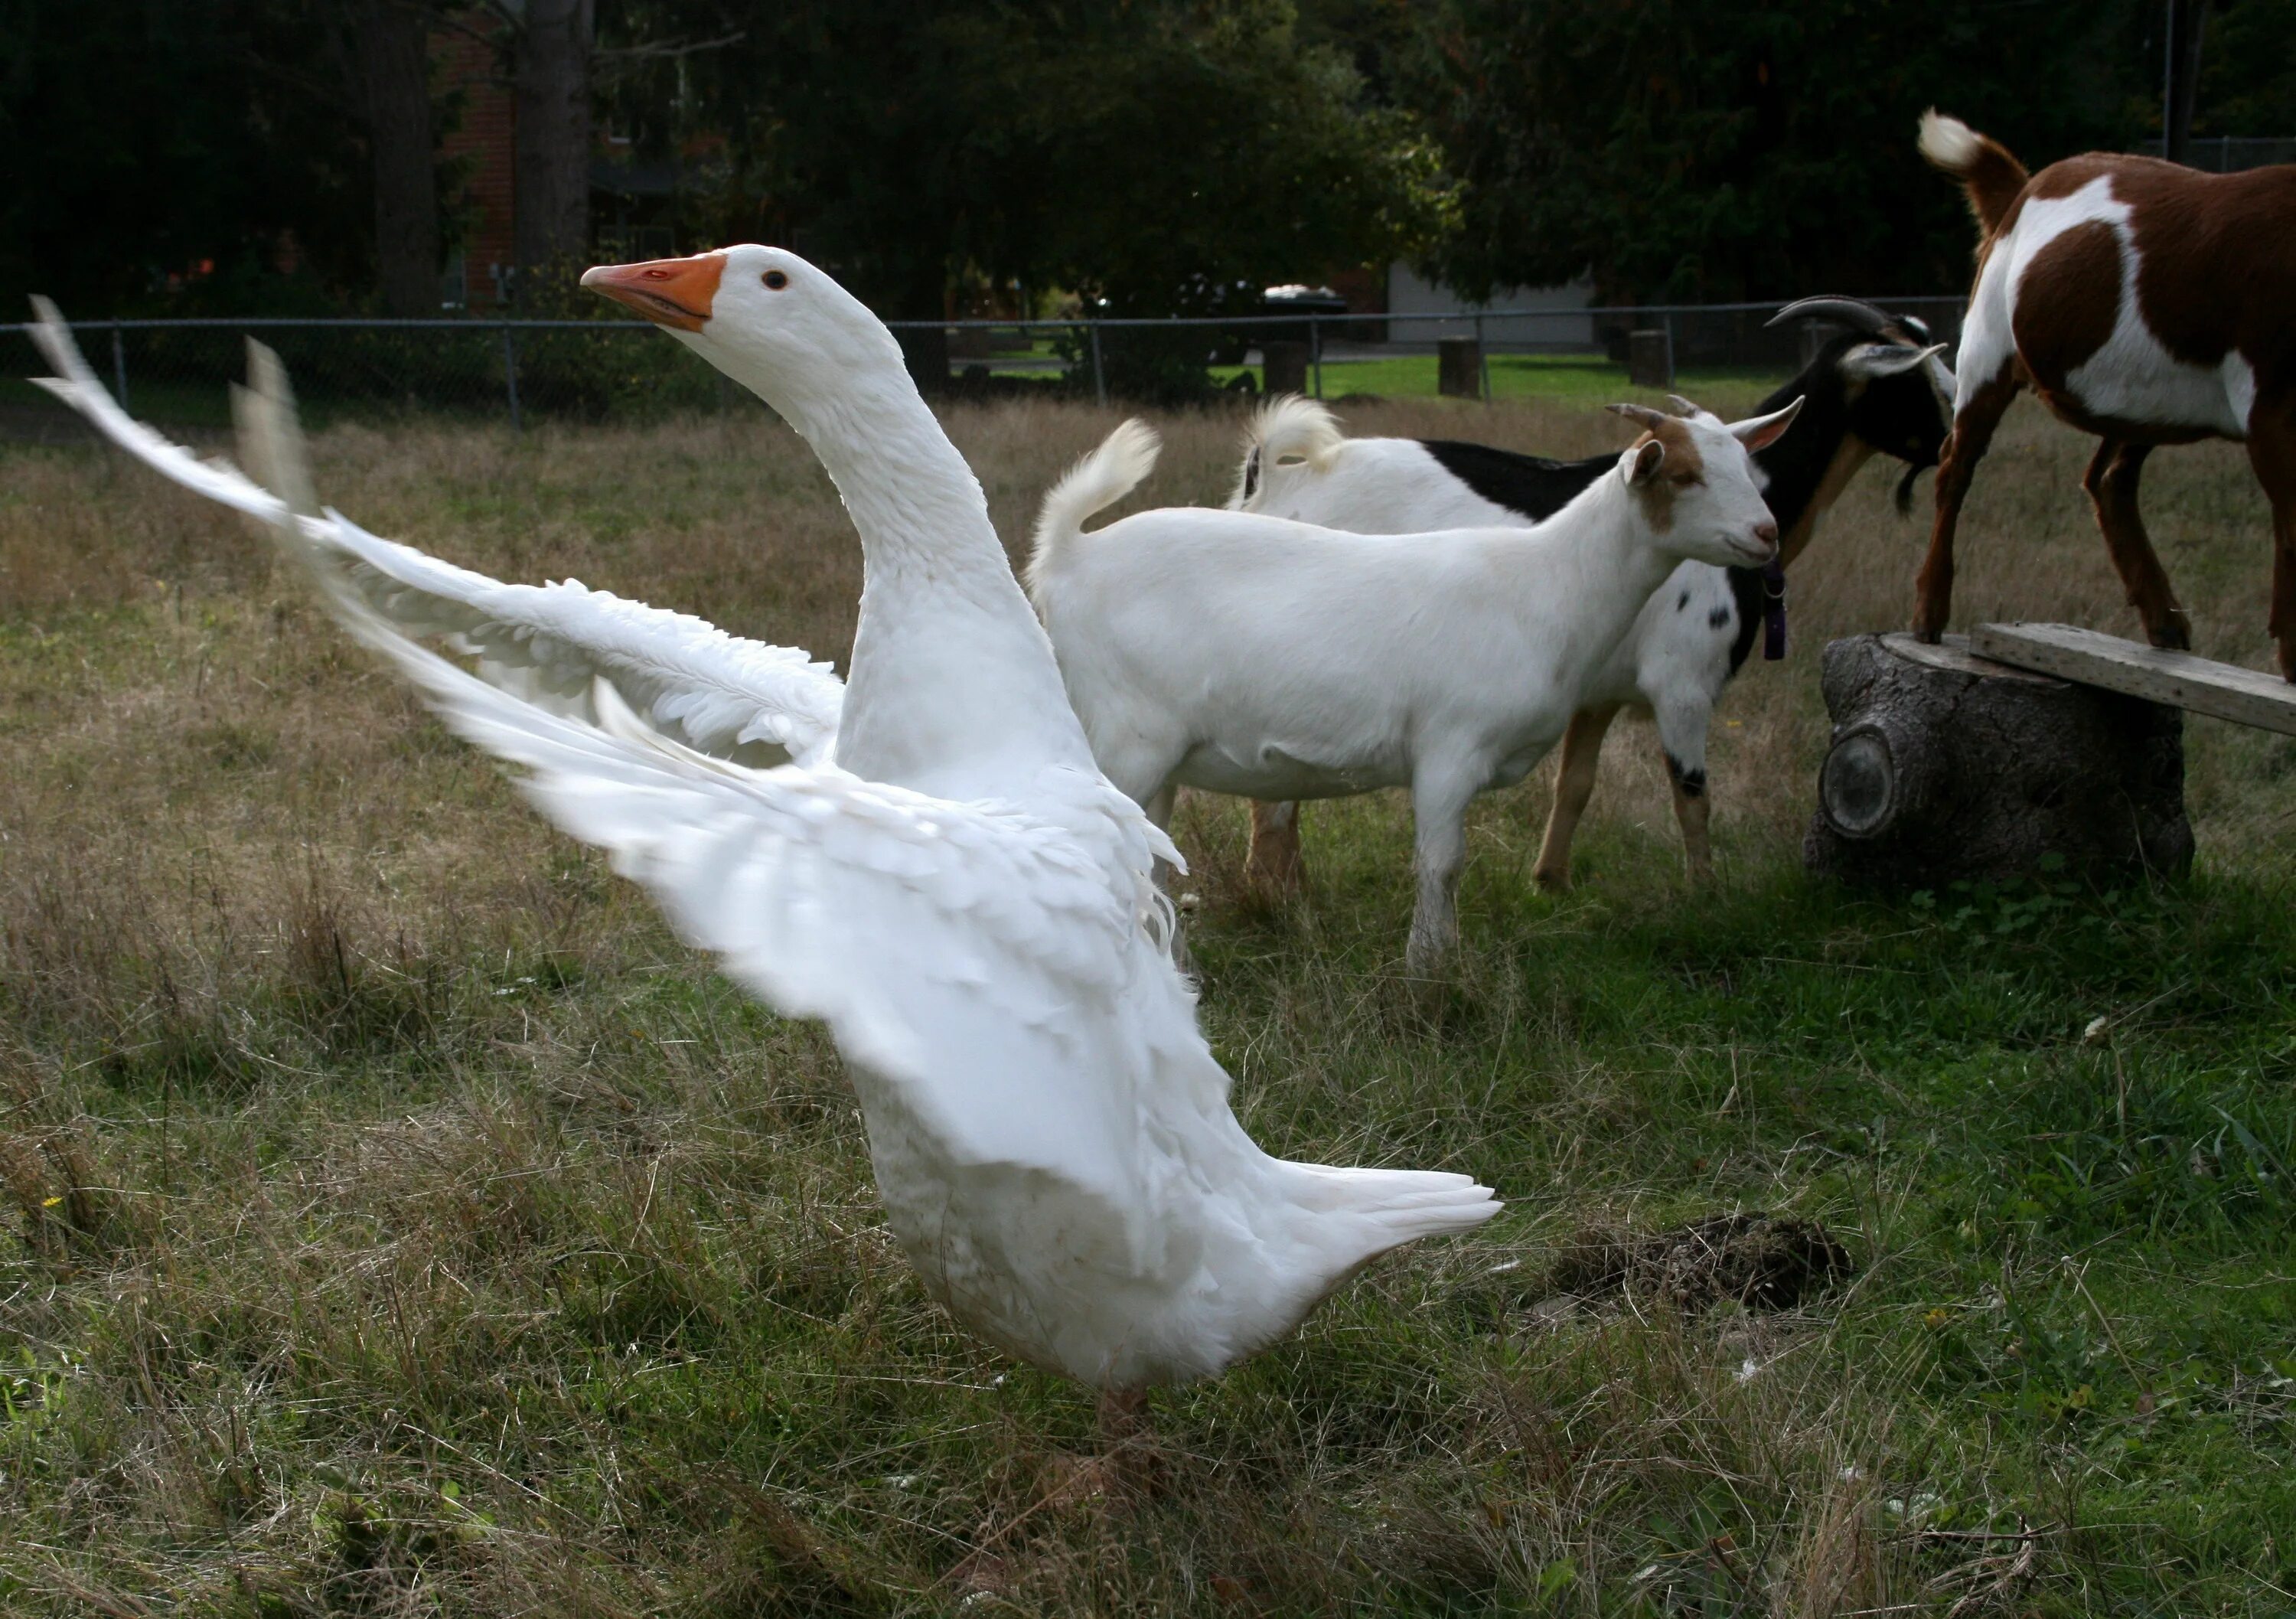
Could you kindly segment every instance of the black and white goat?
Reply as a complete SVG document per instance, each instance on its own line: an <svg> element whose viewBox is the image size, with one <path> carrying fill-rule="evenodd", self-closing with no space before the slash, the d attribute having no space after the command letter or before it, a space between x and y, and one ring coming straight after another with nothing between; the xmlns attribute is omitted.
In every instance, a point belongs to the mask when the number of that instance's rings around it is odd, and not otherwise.
<svg viewBox="0 0 2296 1619"><path fill-rule="evenodd" d="M1710 878L1705 753L1714 706L1767 617L1772 625L1768 656L1784 655L1784 568L1809 543L1819 520L1866 461L1877 451L1906 463L1896 504L1907 512L1915 475L1939 461L1954 382L1922 322L1846 298L1814 298L1788 306L1772 321L1820 317L1848 326L1756 409L1762 415L1799 396L1805 400L1799 427L1755 454L1767 503L1784 534L1777 560L1768 571L1684 561L1649 602L1593 682L1564 738L1555 797L1534 875L1542 888L1567 887L1571 839L1593 789L1603 736L1623 706L1647 707L1657 723L1693 879ZM1613 455L1562 463L1462 441L1346 438L1321 404L1292 397L1270 403L1255 419L1231 507L1357 532L1398 534L1546 518L1616 462ZM1304 876L1294 803L1255 803L1250 870L1260 883L1277 892L1296 888Z"/></svg>

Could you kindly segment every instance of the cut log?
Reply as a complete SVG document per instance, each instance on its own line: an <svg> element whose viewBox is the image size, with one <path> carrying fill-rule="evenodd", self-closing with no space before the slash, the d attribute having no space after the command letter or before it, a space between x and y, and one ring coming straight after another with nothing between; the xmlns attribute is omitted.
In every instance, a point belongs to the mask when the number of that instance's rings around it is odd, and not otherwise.
<svg viewBox="0 0 2296 1619"><path fill-rule="evenodd" d="M1444 337L1439 339L1439 393L1443 396L1475 399L1482 398L1482 354L1480 342L1473 337Z"/></svg>
<svg viewBox="0 0 2296 1619"><path fill-rule="evenodd" d="M1972 655L1959 636L1935 646L1894 633L1833 641L1824 651L1821 684L1834 726L1832 746L1819 774L1819 807L1804 842L1805 864L1816 874L1900 891L1942 887L1956 879L2000 881L2051 868L2103 882L2142 872L2177 875L2188 869L2194 842L2183 804L2182 713L2176 708L2015 669Z"/></svg>
<svg viewBox="0 0 2296 1619"><path fill-rule="evenodd" d="M1261 344L1264 373L1262 392L1270 396L1287 393L1304 395L1308 391L1309 345L1304 341L1287 340L1269 340Z"/></svg>
<svg viewBox="0 0 2296 1619"><path fill-rule="evenodd" d="M1647 389L1663 389L1674 386L1675 372L1672 333L1662 327L1634 331L1628 338L1628 369L1630 384Z"/></svg>

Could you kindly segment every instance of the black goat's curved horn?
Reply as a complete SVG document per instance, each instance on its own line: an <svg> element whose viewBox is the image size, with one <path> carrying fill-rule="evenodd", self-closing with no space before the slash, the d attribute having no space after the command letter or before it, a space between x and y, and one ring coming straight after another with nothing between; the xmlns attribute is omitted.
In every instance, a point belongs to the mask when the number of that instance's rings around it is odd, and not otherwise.
<svg viewBox="0 0 2296 1619"><path fill-rule="evenodd" d="M1782 308L1765 325L1773 327L1795 317L1829 319L1876 338L1894 335L1895 318L1875 306L1857 299L1837 296L1815 296L1796 300Z"/></svg>

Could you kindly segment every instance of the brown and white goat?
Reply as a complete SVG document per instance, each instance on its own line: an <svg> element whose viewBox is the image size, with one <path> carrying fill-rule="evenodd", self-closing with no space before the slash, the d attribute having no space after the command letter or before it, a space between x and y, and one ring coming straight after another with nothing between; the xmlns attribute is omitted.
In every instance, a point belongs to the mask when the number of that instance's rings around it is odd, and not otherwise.
<svg viewBox="0 0 2296 1619"><path fill-rule="evenodd" d="M2144 528L2136 502L2141 467L2153 447L2219 437L2243 442L2272 506L2275 555L2269 626L2284 676L2296 681L2296 165L2214 176L2143 156L2091 153L2056 162L2033 176L2000 144L1933 110L1921 121L1920 151L1963 185L1982 231L1976 280L1957 360L1955 420L1937 478L1935 529L1918 579L1914 630L1935 642L1949 620L1956 524L1975 467L2019 388L2030 386L2057 417L2103 440L2084 479L2115 567L2153 645L2188 647L2190 628Z"/></svg>

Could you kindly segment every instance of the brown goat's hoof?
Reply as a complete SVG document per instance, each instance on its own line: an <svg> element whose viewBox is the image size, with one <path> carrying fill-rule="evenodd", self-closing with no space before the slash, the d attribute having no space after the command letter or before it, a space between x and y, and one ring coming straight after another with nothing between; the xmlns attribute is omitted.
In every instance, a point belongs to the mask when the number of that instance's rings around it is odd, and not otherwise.
<svg viewBox="0 0 2296 1619"><path fill-rule="evenodd" d="M1532 879L1536 889L1543 893L1556 894L1569 892L1571 886L1571 879L1568 868L1554 869L1540 867L1534 870Z"/></svg>

